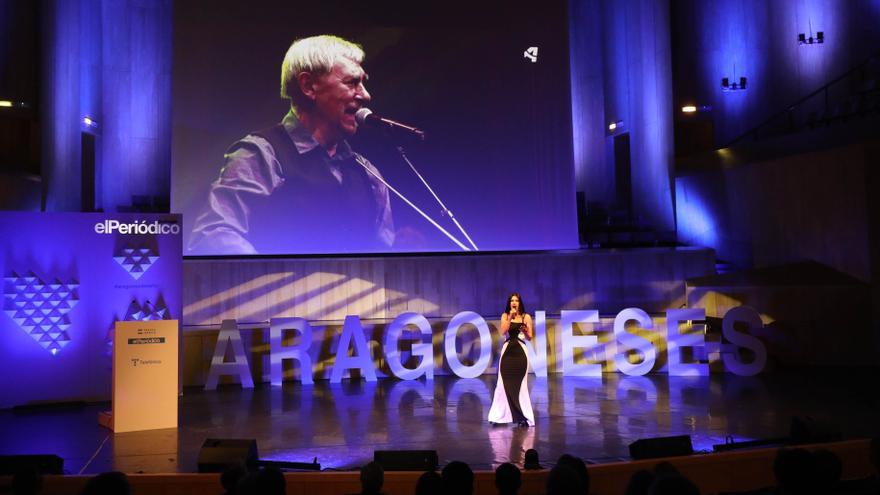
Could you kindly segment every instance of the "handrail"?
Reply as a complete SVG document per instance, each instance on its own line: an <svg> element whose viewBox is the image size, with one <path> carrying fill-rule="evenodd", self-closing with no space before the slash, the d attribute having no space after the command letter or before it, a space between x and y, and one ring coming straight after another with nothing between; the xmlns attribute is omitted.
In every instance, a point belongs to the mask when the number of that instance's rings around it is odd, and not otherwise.
<svg viewBox="0 0 880 495"><path fill-rule="evenodd" d="M873 59L880 59L880 51L877 51L860 63L854 66L841 75L832 80L816 90L787 106L782 110L768 118L753 128L725 144L722 148L727 148L737 143L751 135L757 135L758 130L774 121L784 115L789 114L799 106L821 93L825 92L825 99L826 111L828 106L827 93L829 88L843 80L849 78L852 74L865 68Z"/></svg>

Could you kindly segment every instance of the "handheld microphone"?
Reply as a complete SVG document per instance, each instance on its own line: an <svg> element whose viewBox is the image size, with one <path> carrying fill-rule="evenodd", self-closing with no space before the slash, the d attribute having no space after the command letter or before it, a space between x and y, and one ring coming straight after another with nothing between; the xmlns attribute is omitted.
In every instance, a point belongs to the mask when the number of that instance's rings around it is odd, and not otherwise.
<svg viewBox="0 0 880 495"><path fill-rule="evenodd" d="M354 116L359 125L371 126L377 128L396 130L403 131L423 141L425 140L425 132L412 126L379 116L374 113L368 108L364 107L359 109Z"/></svg>

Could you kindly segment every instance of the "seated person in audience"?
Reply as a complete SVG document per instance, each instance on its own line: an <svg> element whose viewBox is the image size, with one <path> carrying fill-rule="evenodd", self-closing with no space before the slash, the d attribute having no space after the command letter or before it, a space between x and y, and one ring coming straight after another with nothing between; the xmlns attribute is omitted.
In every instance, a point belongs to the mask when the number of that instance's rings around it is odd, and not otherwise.
<svg viewBox="0 0 880 495"><path fill-rule="evenodd" d="M873 465L875 478L880 479L880 437L875 437L870 441L869 448L869 457L872 467Z"/></svg>
<svg viewBox="0 0 880 495"><path fill-rule="evenodd" d="M514 465L510 463L502 463L495 471L495 485L499 495L517 495L518 492L521 486L521 474L519 469Z"/></svg>
<svg viewBox="0 0 880 495"><path fill-rule="evenodd" d="M42 475L38 469L32 466L17 470L13 476L11 484L11 493L14 495L35 495L41 492L43 479Z"/></svg>
<svg viewBox="0 0 880 495"><path fill-rule="evenodd" d="M525 470L539 470L544 468L540 463L538 451L534 449L529 449L525 452L524 467Z"/></svg>
<svg viewBox="0 0 880 495"><path fill-rule="evenodd" d="M415 495L443 495L443 481L441 476L435 471L427 471L421 475L417 483L415 491Z"/></svg>
<svg viewBox="0 0 880 495"><path fill-rule="evenodd" d="M650 471L642 469L636 472L631 476L626 488L625 495L648 495L650 489L655 479L655 475Z"/></svg>
<svg viewBox="0 0 880 495"><path fill-rule="evenodd" d="M649 492L650 495L700 495L699 490L695 484L680 474L673 474L675 475L660 476L653 483Z"/></svg>
<svg viewBox="0 0 880 495"><path fill-rule="evenodd" d="M562 465L569 467L577 475L580 486L580 493L589 493L590 487L590 483L589 474L586 465L582 459L568 454L563 454L557 461L557 466Z"/></svg>
<svg viewBox="0 0 880 495"><path fill-rule="evenodd" d="M816 463L817 471L816 476L819 484L817 489L821 492L828 493L832 493L841 481L842 471L842 464L840 458L832 452L826 449L821 449L813 452L814 459Z"/></svg>
<svg viewBox="0 0 880 495"><path fill-rule="evenodd" d="M236 489L236 495L286 495L286 480L283 473L278 468L268 467L249 474L240 481Z"/></svg>
<svg viewBox="0 0 880 495"><path fill-rule="evenodd" d="M581 480L575 471L569 466L562 464L557 464L550 472L546 481L546 495L583 495L589 492L582 490Z"/></svg>
<svg viewBox="0 0 880 495"><path fill-rule="evenodd" d="M380 495L384 482L384 470L380 464L376 462L370 462L362 467L360 471L360 476L361 490L360 495Z"/></svg>
<svg viewBox="0 0 880 495"><path fill-rule="evenodd" d="M473 495L474 473L466 463L459 461L452 461L443 468L441 475L443 482L444 493L448 495Z"/></svg>
<svg viewBox="0 0 880 495"><path fill-rule="evenodd" d="M651 474L653 481L646 493L650 495L699 495L699 490L697 486L678 471L676 467L669 462L664 461L657 464Z"/></svg>
<svg viewBox="0 0 880 495"><path fill-rule="evenodd" d="M812 453L802 448L788 449L783 448L779 450L773 464L773 470L777 483L777 495L820 495L817 489L818 483L816 461Z"/></svg>
<svg viewBox="0 0 880 495"><path fill-rule="evenodd" d="M84 495L131 495L131 487L127 477L124 473L118 472L106 472L98 475L88 480L81 494Z"/></svg>
<svg viewBox="0 0 880 495"><path fill-rule="evenodd" d="M234 495L236 492L236 488L239 483L247 474L246 468L239 464L235 464L226 468L221 475L220 480L223 490L224 495Z"/></svg>

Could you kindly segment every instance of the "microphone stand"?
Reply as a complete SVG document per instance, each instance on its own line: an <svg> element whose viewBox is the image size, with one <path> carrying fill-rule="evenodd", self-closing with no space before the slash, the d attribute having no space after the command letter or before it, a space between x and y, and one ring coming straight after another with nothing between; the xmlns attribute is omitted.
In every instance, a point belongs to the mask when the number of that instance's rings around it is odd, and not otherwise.
<svg viewBox="0 0 880 495"><path fill-rule="evenodd" d="M471 238L462 226L454 216L451 210L449 210L408 158L403 147L398 145L397 149L403 159L409 166L438 203L441 208L441 214L448 215L473 248L474 251L479 251L479 249Z"/></svg>
<svg viewBox="0 0 880 495"><path fill-rule="evenodd" d="M450 233L431 218L392 186L382 177L367 166L365 159L356 154L354 156L357 163L363 167L367 172L385 185L390 190L408 205L411 207L436 228L445 235L464 251L470 251L472 250L462 243Z"/></svg>

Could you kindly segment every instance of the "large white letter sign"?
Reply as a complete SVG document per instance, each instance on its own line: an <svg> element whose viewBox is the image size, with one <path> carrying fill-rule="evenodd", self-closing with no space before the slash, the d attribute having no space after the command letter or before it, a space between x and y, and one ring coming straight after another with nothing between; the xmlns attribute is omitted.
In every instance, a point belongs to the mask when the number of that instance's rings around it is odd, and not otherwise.
<svg viewBox="0 0 880 495"><path fill-rule="evenodd" d="M312 342L312 330L307 320L298 317L270 318L270 369L271 385L276 386L282 385L283 377L283 360L291 359L300 362L300 377L303 384L313 384L312 362L308 353ZM299 344L294 346L283 346L284 330L297 330L301 335Z"/></svg>
<svg viewBox="0 0 880 495"><path fill-rule="evenodd" d="M534 335L532 341L526 341L526 348L529 355L529 364L536 377L547 378L547 349L546 320L545 311L536 311L534 321Z"/></svg>
<svg viewBox="0 0 880 495"><path fill-rule="evenodd" d="M617 315L614 322L614 333L617 343L617 352L613 358L617 369L629 376L640 376L650 372L656 362L656 350L650 341L642 337L626 332L626 323L632 320L636 321L641 328L648 329L653 329L653 321L646 312L638 308L626 308ZM631 349L642 355L641 363L632 364L629 360L626 352Z"/></svg>
<svg viewBox="0 0 880 495"><path fill-rule="evenodd" d="M463 378L474 378L480 376L490 364L492 351L491 336L487 322L479 315L470 311L462 311L454 316L446 329L444 341L444 350L447 361L454 374ZM473 325L478 330L480 339L480 355L476 363L471 366L465 366L460 360L456 349L457 333L459 328L466 324Z"/></svg>
<svg viewBox="0 0 880 495"><path fill-rule="evenodd" d="M742 376L752 376L761 372L765 368L767 356L766 349L762 341L752 335L738 332L734 329L735 322L741 322L747 324L751 333L763 327L763 323L757 311L750 307L740 306L730 310L725 314L722 324L723 337L736 346L750 349L754 354L754 360L750 363L744 363L739 360L738 352L722 352L722 360L726 369L735 374Z"/></svg>
<svg viewBox="0 0 880 495"><path fill-rule="evenodd" d="M667 312L667 337L668 371L669 376L707 376L710 370L707 363L682 363L681 356L681 347L703 347L705 343L704 335L700 333L679 334L679 326L683 321L705 320L705 309L701 308L691 309L672 309Z"/></svg>
<svg viewBox="0 0 880 495"><path fill-rule="evenodd" d="M205 390L215 390L220 376L225 375L235 375L239 377L242 388L253 388L254 384L244 349L240 332L235 319L227 319L222 322L205 386ZM234 360L230 362L223 362L229 344L233 348Z"/></svg>
<svg viewBox="0 0 880 495"><path fill-rule="evenodd" d="M432 330L428 321L423 315L411 312L398 315L387 328L384 343L384 350L386 361L394 375L403 380L413 380L425 375L427 380L434 380L433 346L431 342ZM413 339L411 354L422 358L416 369L410 369L403 366L399 349L399 340L404 329L410 325L416 326L419 331L418 337ZM424 336L428 336L428 344L421 341Z"/></svg>
<svg viewBox="0 0 880 495"><path fill-rule="evenodd" d="M590 349L596 347L598 343L597 335L574 335L573 330L574 323L599 323L599 314L597 310L563 310L561 314L560 323L557 333L556 342L557 350L557 362L564 376L584 376L601 377L602 369L602 364L574 364L574 348L580 348Z"/></svg>
<svg viewBox="0 0 880 495"><path fill-rule="evenodd" d="M375 367L372 361L371 353L366 341L363 328L357 315L348 315L345 319L342 333L338 343L335 359L331 373L330 383L340 383L344 370L356 368L360 370L363 377L369 382L373 382L377 380ZM355 345L355 355L349 356L349 348L353 340Z"/></svg>

